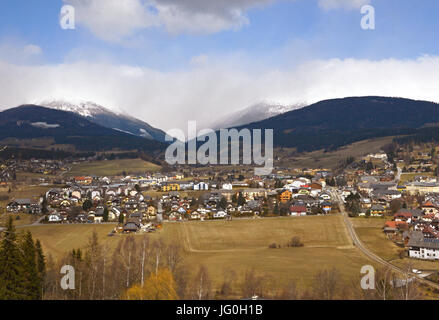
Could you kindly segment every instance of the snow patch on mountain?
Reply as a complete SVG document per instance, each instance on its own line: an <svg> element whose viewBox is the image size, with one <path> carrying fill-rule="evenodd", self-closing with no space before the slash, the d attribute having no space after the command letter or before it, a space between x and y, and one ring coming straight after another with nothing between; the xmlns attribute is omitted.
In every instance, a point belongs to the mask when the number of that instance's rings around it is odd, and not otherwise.
<svg viewBox="0 0 439 320"><path fill-rule="evenodd" d="M289 105L284 105L276 103L260 103L238 111L221 118L212 123L211 127L215 129L228 128L241 126L247 124L264 120L293 110L302 108L307 105L304 103L300 103Z"/></svg>
<svg viewBox="0 0 439 320"><path fill-rule="evenodd" d="M72 112L80 115L86 117L93 117L99 114L105 114L114 113L115 115L119 115L122 113L119 111L112 111L98 104L89 101L85 101L74 103L69 102L61 100L54 100L50 101L44 101L41 103L39 105L53 109L63 111Z"/></svg>
<svg viewBox="0 0 439 320"><path fill-rule="evenodd" d="M44 129L52 129L60 127L60 125L58 124L49 124L46 122L34 122L36 123L31 123L32 126L37 128Z"/></svg>

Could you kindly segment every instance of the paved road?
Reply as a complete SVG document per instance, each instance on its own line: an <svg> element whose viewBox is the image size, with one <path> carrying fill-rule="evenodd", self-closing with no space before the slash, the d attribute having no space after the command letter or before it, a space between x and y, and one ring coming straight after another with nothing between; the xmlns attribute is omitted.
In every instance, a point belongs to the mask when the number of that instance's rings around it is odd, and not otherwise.
<svg viewBox="0 0 439 320"><path fill-rule="evenodd" d="M339 203L340 209L343 215L343 218L349 234L352 240L354 245L365 255L370 259L380 264L393 270L402 275L406 275L407 271L386 261L366 248L358 236L347 213L343 202L339 194L334 191L331 191L332 196L335 201ZM414 277L420 282L424 284L428 285L434 288L439 289L439 284L433 282L425 279L416 274L410 273L409 276Z"/></svg>

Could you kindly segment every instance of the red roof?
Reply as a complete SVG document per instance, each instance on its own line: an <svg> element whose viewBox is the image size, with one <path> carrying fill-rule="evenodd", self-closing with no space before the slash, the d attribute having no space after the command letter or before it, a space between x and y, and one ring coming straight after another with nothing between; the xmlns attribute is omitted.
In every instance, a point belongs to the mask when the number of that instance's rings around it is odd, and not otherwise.
<svg viewBox="0 0 439 320"><path fill-rule="evenodd" d="M385 227L392 228L396 228L396 222L394 221L388 221L385 223Z"/></svg>
<svg viewBox="0 0 439 320"><path fill-rule="evenodd" d="M290 208L290 212L306 212L307 210L305 206L291 206Z"/></svg>
<svg viewBox="0 0 439 320"><path fill-rule="evenodd" d="M425 202L422 206L423 207L435 207L437 206L430 201Z"/></svg>
<svg viewBox="0 0 439 320"><path fill-rule="evenodd" d="M385 227L392 228L403 228L407 226L407 223L403 221L388 221L385 223Z"/></svg>
<svg viewBox="0 0 439 320"><path fill-rule="evenodd" d="M395 212L394 217L401 217L410 218L412 217L412 213L404 211L401 211L396 213Z"/></svg>

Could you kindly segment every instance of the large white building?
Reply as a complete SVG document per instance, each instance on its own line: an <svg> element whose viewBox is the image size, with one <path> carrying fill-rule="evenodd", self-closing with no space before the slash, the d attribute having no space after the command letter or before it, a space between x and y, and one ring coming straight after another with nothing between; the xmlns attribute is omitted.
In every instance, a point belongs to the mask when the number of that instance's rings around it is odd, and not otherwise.
<svg viewBox="0 0 439 320"><path fill-rule="evenodd" d="M433 238L425 238L421 231L416 231L411 233L410 238L408 243L409 251L409 257L414 258L428 260L439 260L439 239Z"/></svg>

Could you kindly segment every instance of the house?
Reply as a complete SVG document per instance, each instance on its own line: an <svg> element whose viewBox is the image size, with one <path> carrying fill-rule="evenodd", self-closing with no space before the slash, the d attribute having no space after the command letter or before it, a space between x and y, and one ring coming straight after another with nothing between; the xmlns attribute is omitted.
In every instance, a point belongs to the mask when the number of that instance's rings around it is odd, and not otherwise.
<svg viewBox="0 0 439 320"><path fill-rule="evenodd" d="M147 215L151 216L155 216L157 212L157 209L153 206L148 206L147 210L146 214L147 212Z"/></svg>
<svg viewBox="0 0 439 320"><path fill-rule="evenodd" d="M227 214L226 212L222 211L217 211L219 212L214 212L213 214L213 218L216 219L222 219L226 218Z"/></svg>
<svg viewBox="0 0 439 320"><path fill-rule="evenodd" d="M292 192L288 190L284 190L280 193L279 197L279 201L285 203L285 202L289 202L291 200L292 196Z"/></svg>
<svg viewBox="0 0 439 320"><path fill-rule="evenodd" d="M322 200L327 201L331 200L331 196L330 195L326 193L322 193L319 198Z"/></svg>
<svg viewBox="0 0 439 320"><path fill-rule="evenodd" d="M225 190L233 190L233 185L230 183L225 183L222 185L222 189Z"/></svg>
<svg viewBox="0 0 439 320"><path fill-rule="evenodd" d="M55 213L48 215L48 221L52 223L58 223L62 222L62 218L59 214Z"/></svg>
<svg viewBox="0 0 439 320"><path fill-rule="evenodd" d="M31 205L31 200L29 199L17 199L8 204L6 208L8 212L25 212L30 209Z"/></svg>
<svg viewBox="0 0 439 320"><path fill-rule="evenodd" d="M410 237L408 242L409 252L409 257L414 258L428 260L439 260L439 239L431 238L425 238L421 231L415 231L410 234Z"/></svg>
<svg viewBox="0 0 439 320"><path fill-rule="evenodd" d="M395 234L399 231L401 231L408 230L409 226L408 225L405 221L387 221L385 224L384 228L384 232L387 233L391 233Z"/></svg>
<svg viewBox="0 0 439 320"><path fill-rule="evenodd" d="M59 205L60 207L64 207L66 208L71 206L71 202L69 200L65 199L61 201Z"/></svg>
<svg viewBox="0 0 439 320"><path fill-rule="evenodd" d="M164 192L176 191L180 191L180 184L178 183L165 183L164 185L163 183L161 190Z"/></svg>
<svg viewBox="0 0 439 320"><path fill-rule="evenodd" d="M180 214L176 212L171 212L173 213L170 213L168 218L170 222L171 221L177 221L182 220L182 218Z"/></svg>
<svg viewBox="0 0 439 320"><path fill-rule="evenodd" d="M306 206L291 206L290 209L290 215L293 216L305 216L307 214L307 210Z"/></svg>
<svg viewBox="0 0 439 320"><path fill-rule="evenodd" d="M261 198L266 196L266 190L262 188L247 188L249 189L244 189L242 193L245 198L248 199L254 199Z"/></svg>
<svg viewBox="0 0 439 320"><path fill-rule="evenodd" d="M93 179L92 177L75 177L74 180L76 184L83 185L90 185L92 183Z"/></svg>
<svg viewBox="0 0 439 320"><path fill-rule="evenodd" d="M397 233L398 229L396 225L396 221L387 221L385 224L384 228L384 232L387 233Z"/></svg>
<svg viewBox="0 0 439 320"><path fill-rule="evenodd" d="M383 216L385 212L385 210L383 206L378 204L375 204L371 206L370 211L371 216Z"/></svg>
<svg viewBox="0 0 439 320"><path fill-rule="evenodd" d="M191 213L190 214L190 220L199 220L201 219L201 215L200 212L196 211L195 211Z"/></svg>
<svg viewBox="0 0 439 320"><path fill-rule="evenodd" d="M73 190L71 193L71 197L77 199L81 199L82 195L81 196L81 191L79 190Z"/></svg>
<svg viewBox="0 0 439 320"><path fill-rule="evenodd" d="M431 213L435 215L437 215L439 212L439 206L438 206L434 203L431 201L426 201L423 205L422 203L421 210L425 213Z"/></svg>
<svg viewBox="0 0 439 320"><path fill-rule="evenodd" d="M140 223L137 221L129 221L124 225L123 229L123 233L134 233L138 232L141 227Z"/></svg>
<svg viewBox="0 0 439 320"><path fill-rule="evenodd" d="M411 223L412 219L412 212L409 211L411 210L402 209L395 213L394 216L394 220L397 221L404 221L408 223Z"/></svg>
<svg viewBox="0 0 439 320"><path fill-rule="evenodd" d="M197 184L194 184L193 189L196 190L209 190L209 184L208 184L204 182L201 182Z"/></svg>
<svg viewBox="0 0 439 320"><path fill-rule="evenodd" d="M332 205L331 202L327 201L326 201L322 203L322 207L323 211L327 214L329 214L332 209Z"/></svg>

